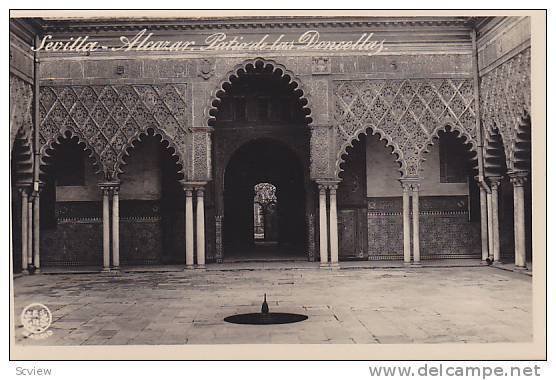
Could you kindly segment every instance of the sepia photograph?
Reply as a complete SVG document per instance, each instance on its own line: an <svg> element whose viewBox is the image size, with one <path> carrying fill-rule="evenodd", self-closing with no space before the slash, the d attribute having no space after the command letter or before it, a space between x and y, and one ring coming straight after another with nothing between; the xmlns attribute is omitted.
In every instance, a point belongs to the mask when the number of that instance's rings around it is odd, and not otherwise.
<svg viewBox="0 0 556 380"><path fill-rule="evenodd" d="M315 359L546 359L546 92L546 20L544 11L405 11L379 12L225 11L11 11L9 20L10 294L11 357L26 360L86 358L111 359Z"/></svg>

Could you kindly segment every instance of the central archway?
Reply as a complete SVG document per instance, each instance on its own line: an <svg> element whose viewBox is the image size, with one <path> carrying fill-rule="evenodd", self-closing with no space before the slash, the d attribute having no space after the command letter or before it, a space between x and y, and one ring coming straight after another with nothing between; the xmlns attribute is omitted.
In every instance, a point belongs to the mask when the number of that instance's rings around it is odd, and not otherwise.
<svg viewBox="0 0 556 380"><path fill-rule="evenodd" d="M246 143L233 154L225 170L224 189L224 242L225 260L270 260L283 259L288 260L297 259L306 260L306 244L304 172L302 162L292 150L284 144L276 140L261 137ZM275 188L269 213L273 216L267 216L267 225L266 238L259 236L255 229L256 191L263 183Z"/></svg>
<svg viewBox="0 0 556 380"><path fill-rule="evenodd" d="M217 263L235 256L246 259L269 260L276 258L290 260L296 258L313 261L315 248L314 239L314 190L310 178L310 125L312 121L307 95L298 79L278 63L259 59L244 63L228 74L211 101L207 115L209 126L214 128L212 133L213 181L208 185L205 200L208 218L215 217L214 230L208 225L208 241L214 241L214 247L207 247L207 261L214 257ZM275 247L268 247L267 256L254 244L255 186L261 183L268 183L276 187L278 197L275 209L266 222L271 224L270 233L261 243L276 242ZM238 173L247 176L243 184L233 178ZM295 207L288 204L293 201L299 203L297 212L284 211ZM287 184L284 178L288 173L294 176L287 180L296 182L295 186ZM284 221L292 218L296 221L283 226ZM288 232L290 228L296 228L295 232ZM262 167L252 167L253 162ZM294 167L293 174L287 171Z"/></svg>

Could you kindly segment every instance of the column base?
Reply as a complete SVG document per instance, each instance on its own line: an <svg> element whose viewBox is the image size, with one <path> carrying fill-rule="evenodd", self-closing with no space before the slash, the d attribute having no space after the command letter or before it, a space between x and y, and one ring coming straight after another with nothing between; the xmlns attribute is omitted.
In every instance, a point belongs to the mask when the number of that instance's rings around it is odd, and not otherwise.
<svg viewBox="0 0 556 380"><path fill-rule="evenodd" d="M422 263L420 262L412 262L410 265L410 266L415 267L422 267Z"/></svg>
<svg viewBox="0 0 556 380"><path fill-rule="evenodd" d="M195 269L200 270L206 270L206 265L204 264L199 265L199 264L195 266Z"/></svg>
<svg viewBox="0 0 556 380"><path fill-rule="evenodd" d="M120 267L113 267L109 270L112 272L120 272Z"/></svg>
<svg viewBox="0 0 556 380"><path fill-rule="evenodd" d="M523 272L528 270L527 266L515 266L513 269L514 272Z"/></svg>
<svg viewBox="0 0 556 380"><path fill-rule="evenodd" d="M409 261L410 262L404 261L403 264L404 266L408 267L412 265L413 264Z"/></svg>
<svg viewBox="0 0 556 380"><path fill-rule="evenodd" d="M29 273L28 269L23 269L21 272L21 274L25 275L29 275Z"/></svg>
<svg viewBox="0 0 556 380"><path fill-rule="evenodd" d="M184 269L185 271L194 269L195 267L192 265L186 265Z"/></svg>
<svg viewBox="0 0 556 380"><path fill-rule="evenodd" d="M104 273L108 273L110 272L110 268L102 268L101 272Z"/></svg>
<svg viewBox="0 0 556 380"><path fill-rule="evenodd" d="M319 267L322 268L327 268L329 267L329 263L327 262L320 262Z"/></svg>

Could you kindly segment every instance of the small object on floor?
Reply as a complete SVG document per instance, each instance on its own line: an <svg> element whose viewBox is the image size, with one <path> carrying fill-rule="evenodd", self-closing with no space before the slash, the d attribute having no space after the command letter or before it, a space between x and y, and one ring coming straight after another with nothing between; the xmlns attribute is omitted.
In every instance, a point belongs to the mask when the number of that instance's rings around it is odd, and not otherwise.
<svg viewBox="0 0 556 380"><path fill-rule="evenodd" d="M266 292L264 295L264 300L261 309L261 313L266 314L270 313L269 312L269 307L266 300Z"/></svg>
<svg viewBox="0 0 556 380"><path fill-rule="evenodd" d="M265 293L263 302L260 313L256 313L238 314L226 317L224 321L231 323L237 324L260 325L284 324L300 322L309 318L305 315L291 313L269 312L269 307L266 298L266 293Z"/></svg>
<svg viewBox="0 0 556 380"><path fill-rule="evenodd" d="M31 273L31 275L35 273L36 272L36 268L33 264L29 264L31 265L28 265L28 271L30 275Z"/></svg>
<svg viewBox="0 0 556 380"><path fill-rule="evenodd" d="M486 261L487 265L490 265L488 266L492 265L493 261L491 258L487 258Z"/></svg>

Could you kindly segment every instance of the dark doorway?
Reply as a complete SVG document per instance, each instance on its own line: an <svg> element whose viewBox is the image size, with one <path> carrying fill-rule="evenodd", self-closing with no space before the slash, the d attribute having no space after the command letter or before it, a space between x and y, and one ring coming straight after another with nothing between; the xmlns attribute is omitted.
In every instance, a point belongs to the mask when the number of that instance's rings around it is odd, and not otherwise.
<svg viewBox="0 0 556 380"><path fill-rule="evenodd" d="M306 232L305 221L305 196L303 170L300 160L287 146L271 139L257 139L239 148L231 158L225 172L224 211L224 255L226 260L280 260L305 259ZM262 223L266 229L261 232L260 227L256 229L257 190L266 184L268 188L274 187L272 198L266 206L268 212Z"/></svg>

